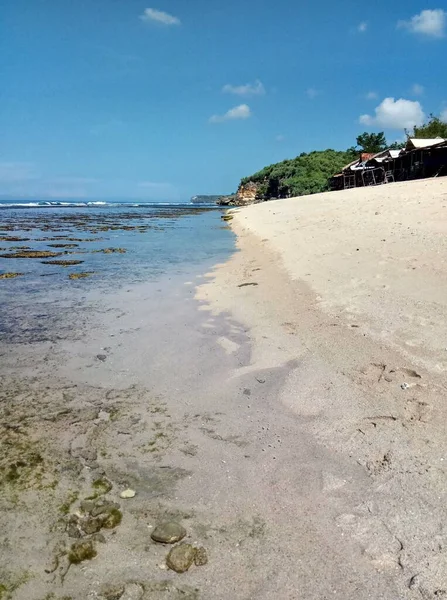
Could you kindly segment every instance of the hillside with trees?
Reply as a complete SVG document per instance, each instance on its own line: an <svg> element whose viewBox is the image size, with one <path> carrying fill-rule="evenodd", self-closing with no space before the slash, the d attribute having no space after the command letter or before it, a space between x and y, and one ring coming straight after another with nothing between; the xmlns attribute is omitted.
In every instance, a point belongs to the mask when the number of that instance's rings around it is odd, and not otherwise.
<svg viewBox="0 0 447 600"><path fill-rule="evenodd" d="M241 186L252 182L257 185L257 198L283 198L317 193L328 191L328 179L358 157L360 153L378 153L388 148L397 149L404 147L406 143L398 143L388 144L384 132L374 133L364 132L356 138L357 145L350 148L345 151L338 151L331 149L302 153L295 158L282 161L266 167L250 176L241 179ZM410 132L406 132L407 137L430 138L440 137L447 138L447 123L431 114L428 123L420 127L416 127Z"/></svg>

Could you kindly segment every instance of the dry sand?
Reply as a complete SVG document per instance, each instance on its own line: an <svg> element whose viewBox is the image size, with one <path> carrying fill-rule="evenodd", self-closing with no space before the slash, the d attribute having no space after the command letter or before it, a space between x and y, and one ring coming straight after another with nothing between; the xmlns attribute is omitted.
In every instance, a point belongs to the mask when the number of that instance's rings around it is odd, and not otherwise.
<svg viewBox="0 0 447 600"><path fill-rule="evenodd" d="M200 298L210 303L214 313L228 313L247 326L252 346L251 364L240 367L233 376L247 376L251 371L283 369L284 381L278 394L252 400L274 428L288 418L291 430L267 446L264 464L259 465L258 486L268 527L280 531L274 571L253 596L235 596L243 598L416 598L431 599L447 596L447 483L446 479L447 441L446 370L447 362L447 179L398 184L265 203L234 211L233 225L241 252L217 270L211 282L199 290ZM276 467L266 466L274 453Z"/></svg>

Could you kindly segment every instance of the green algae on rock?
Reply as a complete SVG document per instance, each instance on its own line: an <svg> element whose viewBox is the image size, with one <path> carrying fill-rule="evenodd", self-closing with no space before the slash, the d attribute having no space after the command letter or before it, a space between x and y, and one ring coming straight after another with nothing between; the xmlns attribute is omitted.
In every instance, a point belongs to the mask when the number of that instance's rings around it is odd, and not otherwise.
<svg viewBox="0 0 447 600"><path fill-rule="evenodd" d="M151 535L152 540L161 543L168 544L172 544L177 542L183 539L186 535L186 530L183 526L178 523L174 522L166 522L158 525L154 530Z"/></svg>
<svg viewBox="0 0 447 600"><path fill-rule="evenodd" d="M86 560L91 560L97 556L97 552L92 541L90 540L84 540L77 542L73 543L71 547L68 555L68 559L71 564L78 564Z"/></svg>
<svg viewBox="0 0 447 600"><path fill-rule="evenodd" d="M113 487L113 485L107 478L103 477L94 481L92 484L93 489L95 490L95 495L94 493L93 499L101 495L104 495L111 491ZM86 500L91 499L90 497Z"/></svg>
<svg viewBox="0 0 447 600"><path fill-rule="evenodd" d="M67 515L69 514L71 507L78 498L79 496L79 492L75 491L71 492L70 492L67 498L66 502L64 502L61 506L60 504L59 510L62 514Z"/></svg>
<svg viewBox="0 0 447 600"><path fill-rule="evenodd" d="M122 514L120 510L116 508L112 508L102 517L102 527L108 529L112 529L116 527L121 523L122 519Z"/></svg>

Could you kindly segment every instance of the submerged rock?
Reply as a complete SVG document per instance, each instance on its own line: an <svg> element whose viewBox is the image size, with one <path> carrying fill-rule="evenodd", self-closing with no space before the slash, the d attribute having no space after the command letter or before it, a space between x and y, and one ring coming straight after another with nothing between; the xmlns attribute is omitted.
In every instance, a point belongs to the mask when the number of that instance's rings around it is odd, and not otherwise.
<svg viewBox="0 0 447 600"><path fill-rule="evenodd" d="M18 277L23 275L23 273L9 272L1 274L0 275L0 279L10 279Z"/></svg>
<svg viewBox="0 0 447 600"><path fill-rule="evenodd" d="M184 527L179 524L175 522L167 522L158 525L151 534L151 538L155 541L160 543L171 544L175 543L181 540L185 537L187 532Z"/></svg>
<svg viewBox="0 0 447 600"><path fill-rule="evenodd" d="M99 518L88 517L88 518L82 520L80 524L81 529L85 534L90 535L99 532L103 525L103 519Z"/></svg>
<svg viewBox="0 0 447 600"><path fill-rule="evenodd" d="M72 273L69 275L69 279L74 280L80 279L89 277L95 273L93 272L84 272L82 273Z"/></svg>
<svg viewBox="0 0 447 600"><path fill-rule="evenodd" d="M123 595L125 590L124 585L115 585L105 584L101 589L100 595L106 600L119 600Z"/></svg>
<svg viewBox="0 0 447 600"><path fill-rule="evenodd" d="M119 509L120 507L118 503L106 501L99 501L90 511L91 515L94 517L101 515L104 515L111 512L114 509Z"/></svg>
<svg viewBox="0 0 447 600"><path fill-rule="evenodd" d="M13 253L5 254L0 255L3 258L52 258L56 257L61 256L62 252L45 251L25 250L14 252Z"/></svg>
<svg viewBox="0 0 447 600"><path fill-rule="evenodd" d="M79 260L55 260L53 261L41 261L43 265L44 264L49 265L53 265L65 267L78 265L84 262L85 261Z"/></svg>
<svg viewBox="0 0 447 600"><path fill-rule="evenodd" d="M166 559L166 563L169 568L179 573L186 572L190 568L194 561L196 554L196 549L192 545L188 544L181 544L171 549Z"/></svg>

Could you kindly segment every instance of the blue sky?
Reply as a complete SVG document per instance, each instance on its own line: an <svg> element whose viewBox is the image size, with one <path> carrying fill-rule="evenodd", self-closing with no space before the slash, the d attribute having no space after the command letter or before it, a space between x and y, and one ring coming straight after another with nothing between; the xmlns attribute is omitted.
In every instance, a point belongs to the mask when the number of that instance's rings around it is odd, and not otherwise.
<svg viewBox="0 0 447 600"><path fill-rule="evenodd" d="M236 189L240 178L272 163L314 149L350 147L363 130L385 130L389 140L402 139L404 127L421 120L431 112L447 115L447 13L441 8L445 1L369 2L316 0L312 2L279 0L76 0L0 0L0 66L2 78L0 101L0 197L183 200L194 194L230 193Z"/></svg>

